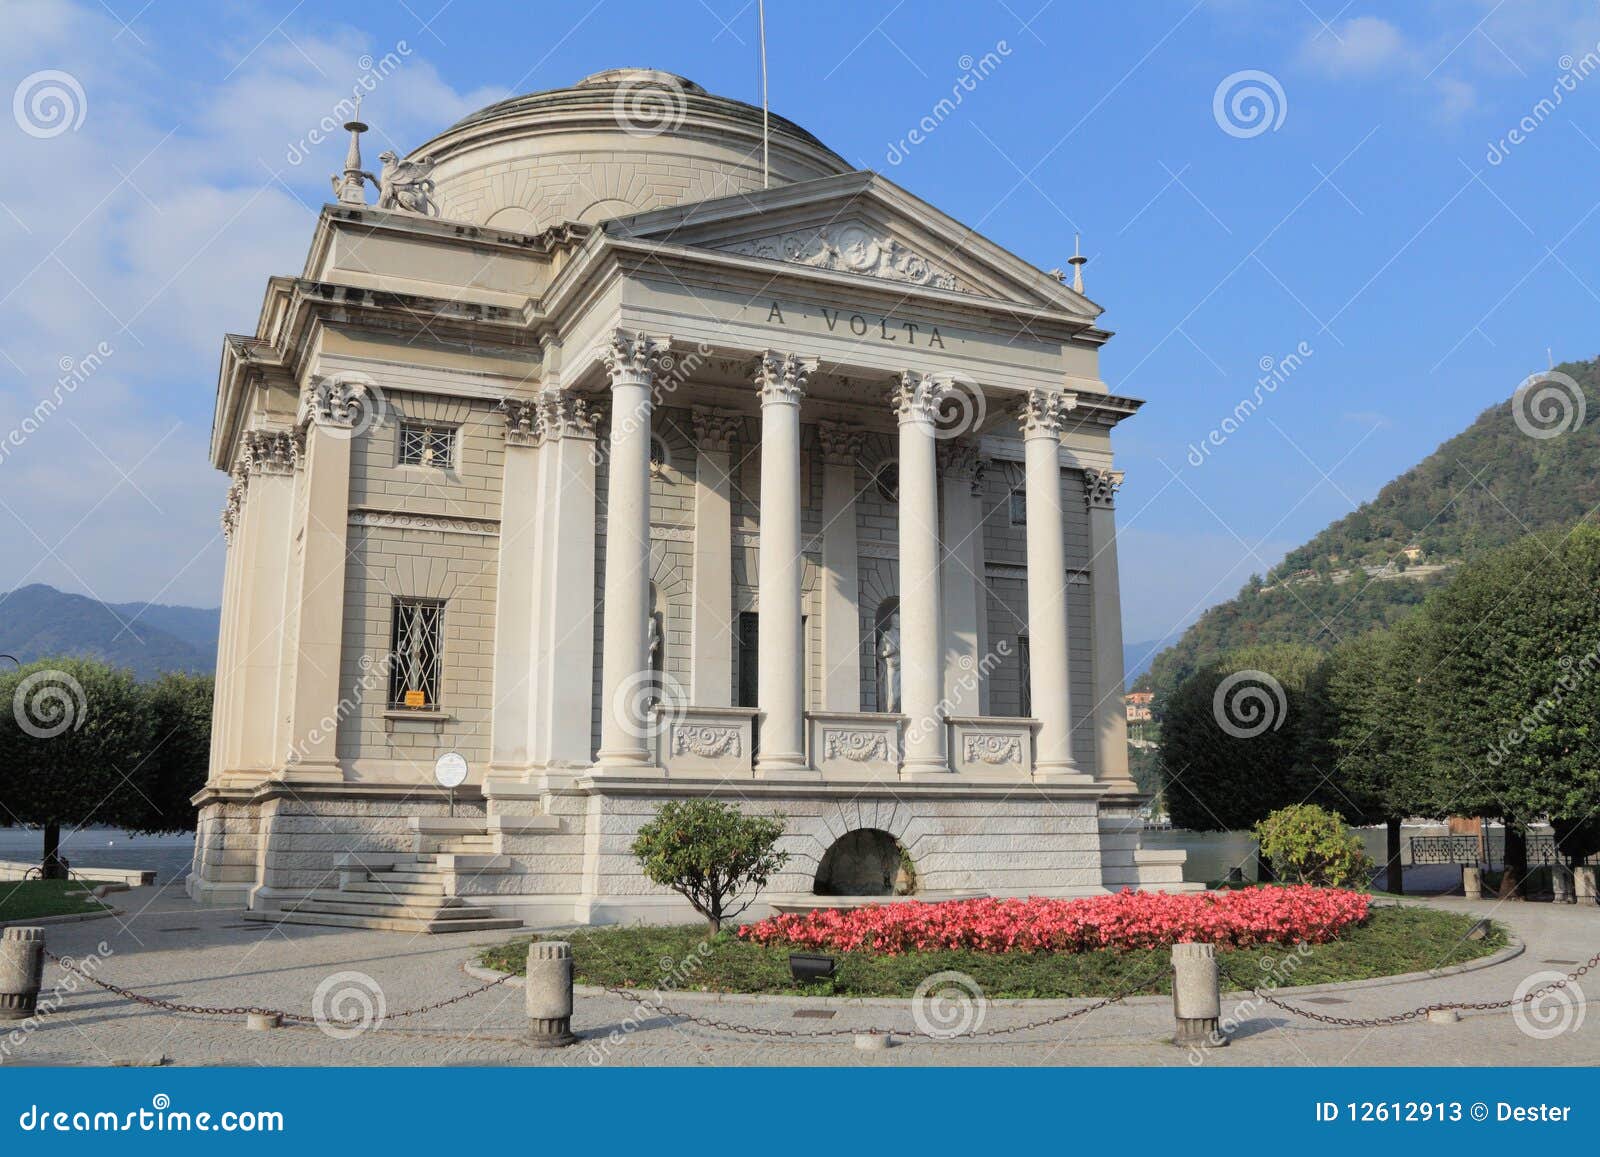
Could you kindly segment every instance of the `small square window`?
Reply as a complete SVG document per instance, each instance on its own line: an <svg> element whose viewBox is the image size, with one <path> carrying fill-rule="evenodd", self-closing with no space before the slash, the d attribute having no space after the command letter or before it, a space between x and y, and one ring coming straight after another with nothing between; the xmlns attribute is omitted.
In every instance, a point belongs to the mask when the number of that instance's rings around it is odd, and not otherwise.
<svg viewBox="0 0 1600 1157"><path fill-rule="evenodd" d="M392 616L389 698L391 707L439 711L442 659L442 616L444 604L437 600L395 599Z"/></svg>
<svg viewBox="0 0 1600 1157"><path fill-rule="evenodd" d="M1009 505L1009 522L1012 527L1025 527L1027 523L1026 511L1027 513L1025 492L1019 489L1010 492L1008 501Z"/></svg>
<svg viewBox="0 0 1600 1157"><path fill-rule="evenodd" d="M452 427L410 422L402 422L400 430L399 464L428 467L444 470L449 469L452 461L455 431Z"/></svg>

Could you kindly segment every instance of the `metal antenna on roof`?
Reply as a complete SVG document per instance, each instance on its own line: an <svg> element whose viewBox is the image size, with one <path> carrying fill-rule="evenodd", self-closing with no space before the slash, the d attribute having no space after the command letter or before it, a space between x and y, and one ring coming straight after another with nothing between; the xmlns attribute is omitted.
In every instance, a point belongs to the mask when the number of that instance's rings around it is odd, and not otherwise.
<svg viewBox="0 0 1600 1157"><path fill-rule="evenodd" d="M763 188L769 187L769 119L764 0L758 0L759 45L760 61L763 135L762 140Z"/></svg>

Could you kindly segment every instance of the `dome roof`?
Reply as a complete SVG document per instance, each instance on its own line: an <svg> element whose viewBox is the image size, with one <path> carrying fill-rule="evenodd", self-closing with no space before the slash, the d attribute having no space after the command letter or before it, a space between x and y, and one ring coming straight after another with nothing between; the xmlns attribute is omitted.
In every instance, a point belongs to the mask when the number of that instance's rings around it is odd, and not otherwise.
<svg viewBox="0 0 1600 1157"><path fill-rule="evenodd" d="M566 88L516 96L471 114L411 154L434 158L435 197L442 217L531 233L566 220L589 222L762 188L761 108L711 93L684 77L655 69L621 68L595 73ZM782 116L770 116L770 183L783 184L851 171L852 166L807 131Z"/></svg>

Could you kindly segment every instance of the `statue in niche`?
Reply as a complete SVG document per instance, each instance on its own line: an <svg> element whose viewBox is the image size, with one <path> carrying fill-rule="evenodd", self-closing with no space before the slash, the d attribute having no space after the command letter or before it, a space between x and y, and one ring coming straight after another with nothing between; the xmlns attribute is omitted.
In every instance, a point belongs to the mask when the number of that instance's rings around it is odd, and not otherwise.
<svg viewBox="0 0 1600 1157"><path fill-rule="evenodd" d="M901 712L901 668L900 635L897 613L883 628L880 635L878 657L879 709L892 713Z"/></svg>

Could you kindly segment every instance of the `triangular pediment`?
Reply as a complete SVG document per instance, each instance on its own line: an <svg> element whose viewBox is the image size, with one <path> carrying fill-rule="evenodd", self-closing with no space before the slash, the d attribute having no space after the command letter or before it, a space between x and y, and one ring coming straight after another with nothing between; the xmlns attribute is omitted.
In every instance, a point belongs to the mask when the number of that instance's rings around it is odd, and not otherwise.
<svg viewBox="0 0 1600 1157"><path fill-rule="evenodd" d="M1091 321L1102 309L1054 277L1005 250L877 174L863 171L624 217L604 223L603 228L613 236L804 267L1064 313Z"/></svg>

